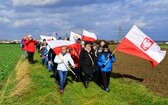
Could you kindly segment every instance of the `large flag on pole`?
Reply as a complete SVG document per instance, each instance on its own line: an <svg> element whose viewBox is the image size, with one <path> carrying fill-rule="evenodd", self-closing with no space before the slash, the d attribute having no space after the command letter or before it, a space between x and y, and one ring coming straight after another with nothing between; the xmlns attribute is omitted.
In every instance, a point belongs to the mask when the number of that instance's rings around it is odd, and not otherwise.
<svg viewBox="0 0 168 105"><path fill-rule="evenodd" d="M97 39L97 37L94 33L86 31L87 30L83 30L83 33L82 40L86 42L87 41L95 42Z"/></svg>
<svg viewBox="0 0 168 105"><path fill-rule="evenodd" d="M59 54L61 50L61 46L67 46L67 48L71 48L74 47L75 43L76 42L73 42L65 40L54 40L52 41L47 41L47 42L50 47L51 48L52 48L55 53L58 54Z"/></svg>
<svg viewBox="0 0 168 105"><path fill-rule="evenodd" d="M40 35L40 38L43 39L41 40L46 39L46 41L56 40L56 37L52 36L48 36Z"/></svg>
<svg viewBox="0 0 168 105"><path fill-rule="evenodd" d="M75 42L76 42L76 41L79 37L81 40L81 35L77 34L72 31L71 30L70 37L70 41Z"/></svg>
<svg viewBox="0 0 168 105"><path fill-rule="evenodd" d="M166 54L166 51L162 51L158 45L150 38L146 35L145 35L135 24L127 34L125 37L117 47L116 50L126 53L133 55L149 60L151 62L152 66L156 66L158 64L162 61Z"/></svg>

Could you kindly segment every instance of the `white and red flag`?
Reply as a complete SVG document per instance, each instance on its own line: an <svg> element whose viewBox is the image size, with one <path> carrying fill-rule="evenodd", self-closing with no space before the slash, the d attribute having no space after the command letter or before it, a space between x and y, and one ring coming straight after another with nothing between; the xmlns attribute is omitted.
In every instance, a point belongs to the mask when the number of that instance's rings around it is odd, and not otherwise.
<svg viewBox="0 0 168 105"><path fill-rule="evenodd" d="M72 31L71 30L70 37L70 41L75 42L76 42L76 41L79 37L81 40L81 35L77 34Z"/></svg>
<svg viewBox="0 0 168 105"><path fill-rule="evenodd" d="M43 39L41 40L46 39L46 41L56 40L56 37L52 36L48 36L40 35L40 38Z"/></svg>
<svg viewBox="0 0 168 105"><path fill-rule="evenodd" d="M150 61L152 65L152 66L156 66L158 64L162 61L166 54L166 51L162 51L158 45L150 38L146 35L145 35L135 24L127 34L125 37L117 47L116 50L126 53L140 57Z"/></svg>
<svg viewBox="0 0 168 105"><path fill-rule="evenodd" d="M61 52L61 46L67 46L68 49L73 48L75 46L75 42L73 42L65 40L54 40L52 41L47 41L47 42L50 47L51 48L52 48L55 53L58 54Z"/></svg>
<svg viewBox="0 0 168 105"><path fill-rule="evenodd" d="M94 33L86 31L87 30L83 30L83 33L82 40L86 42L87 41L95 42L97 39L97 37Z"/></svg>

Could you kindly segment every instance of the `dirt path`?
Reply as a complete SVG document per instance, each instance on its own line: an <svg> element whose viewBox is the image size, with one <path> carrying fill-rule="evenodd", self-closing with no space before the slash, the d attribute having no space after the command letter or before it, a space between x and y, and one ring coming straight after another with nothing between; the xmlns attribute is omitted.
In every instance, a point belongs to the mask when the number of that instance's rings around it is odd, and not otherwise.
<svg viewBox="0 0 168 105"><path fill-rule="evenodd" d="M0 97L0 105L1 105L1 102L2 104L4 98L8 98L14 96L20 96L25 93L28 88L29 87L31 83L31 79L29 75L29 71L30 73L29 69L30 65L28 64L29 63L20 59L17 64L14 70L15 71L12 71L7 80L3 90ZM11 82L12 82L15 81L17 83L15 88L13 89L9 95L6 95L6 92L8 87ZM14 72L15 74L16 72L16 78L12 78Z"/></svg>

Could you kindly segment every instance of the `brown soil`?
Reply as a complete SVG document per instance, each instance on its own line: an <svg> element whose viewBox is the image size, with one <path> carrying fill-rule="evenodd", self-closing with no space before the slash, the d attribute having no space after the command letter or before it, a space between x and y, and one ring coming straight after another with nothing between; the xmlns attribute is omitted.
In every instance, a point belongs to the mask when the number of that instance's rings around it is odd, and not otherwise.
<svg viewBox="0 0 168 105"><path fill-rule="evenodd" d="M168 97L168 55L167 53L165 57L163 60L160 64L155 67L152 67L149 61L146 60L135 56L130 55L117 51L116 51L115 55L117 60L116 61L114 64L113 69L112 77L115 78L123 78L123 80L128 80L126 81L134 80L139 82L146 86L147 88L155 93L160 96L167 97ZM113 49L115 48L110 48ZM168 52L168 48L167 51Z"/></svg>

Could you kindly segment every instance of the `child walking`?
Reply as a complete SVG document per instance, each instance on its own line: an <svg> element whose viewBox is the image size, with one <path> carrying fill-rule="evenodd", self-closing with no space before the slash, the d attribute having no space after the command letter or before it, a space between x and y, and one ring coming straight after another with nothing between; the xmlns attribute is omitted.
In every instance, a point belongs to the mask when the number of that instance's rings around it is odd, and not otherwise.
<svg viewBox="0 0 168 105"><path fill-rule="evenodd" d="M109 89L110 77L113 65L111 64L114 63L116 59L115 58L114 54L112 55L110 54L112 54L110 50L109 51L108 46L106 43L103 47L103 50L98 58L98 62L97 63L100 68L103 82L103 86L106 92L107 92L111 91Z"/></svg>

